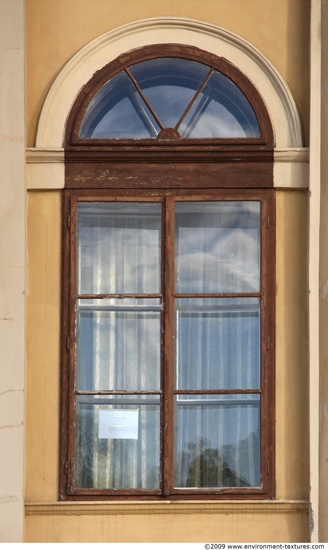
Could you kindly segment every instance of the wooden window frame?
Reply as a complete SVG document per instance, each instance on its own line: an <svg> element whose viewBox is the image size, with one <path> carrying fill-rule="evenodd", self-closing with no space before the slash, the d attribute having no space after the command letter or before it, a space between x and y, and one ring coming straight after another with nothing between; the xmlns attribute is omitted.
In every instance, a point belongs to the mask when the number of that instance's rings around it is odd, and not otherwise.
<svg viewBox="0 0 328 550"><path fill-rule="evenodd" d="M275 197L273 188L273 134L270 120L263 101L256 89L239 70L225 60L194 48L175 45L162 45L143 48L122 56L99 71L80 93L72 109L67 124L65 154L65 189L63 193L62 227L63 241L62 257L61 382L61 429L59 491L59 500L163 499L270 499L275 497L275 223ZM74 413L75 385L75 326L76 220L74 206L79 201L88 200L111 201L163 201L168 203L172 200L254 200L261 201L261 292L256 294L261 300L261 463L262 488L174 489L172 478L172 409L164 406L161 425L169 425L169 431L163 430L162 445L167 455L162 471L163 485L161 491L115 491L74 488ZM78 136L78 129L89 102L102 85L125 64L157 57L177 56L209 63L234 81L243 91L253 107L259 122L261 137L256 139L174 140L81 140ZM165 380L163 391L173 387L172 342L172 312L170 308L164 314L165 340L163 344L163 362L169 366L170 377ZM165 246L173 238L170 227L162 236ZM173 281L167 283L161 293L172 293Z"/></svg>
<svg viewBox="0 0 328 550"><path fill-rule="evenodd" d="M155 498L168 497L173 499L208 498L273 498L274 494L274 288L274 270L271 262L274 252L274 194L272 190L230 190L212 191L205 194L203 190L189 194L179 190L167 190L163 192L153 189L137 193L133 190L126 191L118 190L68 190L64 192L63 229L64 236L63 277L69 273L69 284L63 285L63 305L62 330L63 334L62 353L63 360L62 379L62 425L69 428L62 430L61 486L60 493L62 499L73 499L144 498ZM172 483L172 457L173 425L172 421L173 377L173 297L178 295L173 291L172 268L172 228L170 222L164 232L163 239L167 244L171 267L168 273L162 274L164 282L160 296L166 305L164 313L163 371L171 373L164 378L163 395L162 425L170 427L162 432L164 440L162 444L165 448L165 465L162 470L163 480L162 494L157 491L132 490L117 491L74 488L74 462L67 457L74 457L74 420L76 341L75 326L76 274L76 218L74 214L78 201L95 201L162 202L171 203L172 199L194 201L231 201L252 200L261 201L261 289L259 293L223 294L215 293L218 298L231 296L258 297L261 302L261 387L259 393L261 397L261 458L262 488L175 489ZM229 394L228 390L214 392L220 394ZM207 393L200 390L192 393ZM247 390L238 393L251 393Z"/></svg>
<svg viewBox="0 0 328 550"><path fill-rule="evenodd" d="M102 179L110 177L113 185L117 186L116 172L111 173L110 166L112 162L119 171L131 163L163 163L172 165L175 174L181 164L187 162L207 164L209 168L213 162L217 165L216 176L222 176L220 182L216 181L216 185L235 186L236 176L238 168L243 169L243 165L247 164L251 175L243 182L243 186L264 187L272 186L272 175L273 149L274 139L271 122L264 102L256 88L239 69L224 59L194 47L171 44L163 44L149 46L124 54L97 72L80 93L73 106L68 118L65 139L66 187L97 187ZM86 110L91 100L101 87L113 76L129 65L160 57L178 57L200 62L222 73L238 86L247 98L255 113L260 129L260 137L256 138L174 139L173 135L164 139L83 139L79 137L79 130ZM169 169L164 183L160 177L157 185L167 185L172 174ZM135 183L144 176L138 170L135 177ZM81 167L75 167L76 163L82 163L85 167L85 172L81 174ZM80 171L78 178L76 168Z"/></svg>

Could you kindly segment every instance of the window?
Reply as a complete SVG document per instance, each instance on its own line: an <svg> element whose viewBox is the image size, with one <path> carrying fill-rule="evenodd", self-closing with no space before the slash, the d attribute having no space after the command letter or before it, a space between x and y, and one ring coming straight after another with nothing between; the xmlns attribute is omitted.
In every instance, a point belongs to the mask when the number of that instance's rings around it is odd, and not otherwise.
<svg viewBox="0 0 328 550"><path fill-rule="evenodd" d="M68 120L66 152L66 184L63 213L63 365L61 498L228 498L266 498L274 496L274 199L272 187L272 133L262 100L238 72L226 62L192 48L171 46L143 49L118 60L98 73L80 94Z"/></svg>
<svg viewBox="0 0 328 550"><path fill-rule="evenodd" d="M147 139L167 136L168 129L172 129L172 136L185 138L234 137L259 137L259 128L255 113L241 90L228 78L218 71L199 62L178 58L156 58L135 64L121 71L108 80L98 91L88 106L82 122L79 134L80 138L97 139L122 138Z"/></svg>

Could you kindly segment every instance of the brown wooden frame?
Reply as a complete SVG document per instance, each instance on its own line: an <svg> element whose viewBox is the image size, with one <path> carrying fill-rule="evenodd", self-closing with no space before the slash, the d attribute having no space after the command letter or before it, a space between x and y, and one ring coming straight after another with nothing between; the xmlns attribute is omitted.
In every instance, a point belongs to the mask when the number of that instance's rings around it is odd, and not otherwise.
<svg viewBox="0 0 328 550"><path fill-rule="evenodd" d="M63 193L62 315L61 424L61 451L59 485L59 499L64 500L97 500L137 498L148 499L168 498L173 499L267 499L275 496L275 241L275 200L273 188L273 134L270 120L263 101L256 89L238 69L225 60L191 47L175 45L156 45L136 50L120 57L99 71L81 91L68 118L65 151L65 189ZM162 435L162 444L166 452L162 473L163 485L161 491L114 491L90 489L75 489L74 484L74 429L75 369L75 279L76 267L75 246L76 230L75 205L79 200L164 201L169 209L175 199L182 200L256 200L262 203L261 226L261 292L250 295L261 298L261 460L262 488L182 489L173 489L172 466L172 444L173 438L172 403L173 395L172 340L173 291L172 268L162 287L163 300L170 306L165 311L163 320L164 326L163 363L170 366L162 391L170 396L163 409L162 424L170 426ZM78 137L78 130L89 101L109 77L121 70L124 65L161 56L185 57L207 63L224 73L242 89L256 113L261 131L261 138L200 140L191 139L137 140L83 140ZM172 251L174 230L171 222L166 225L162 238L166 248ZM172 252L169 252L169 263L172 267ZM223 294L216 297L227 297Z"/></svg>
<svg viewBox="0 0 328 550"><path fill-rule="evenodd" d="M149 174L154 178L157 171L156 186L169 187L178 185L183 171L183 186L235 187L242 174L242 187L272 187L273 143L274 139L271 122L262 98L253 84L244 76L242 72L226 60L193 47L170 44L148 46L123 55L103 68L88 82L79 95L68 118L65 141L66 187L75 188L88 188L106 185L114 188L128 185L124 181L128 173L130 179L133 171L133 185L142 187ZM245 95L252 107L258 120L261 136L257 138L215 139L175 139L174 135L167 136L163 139L118 139L83 139L79 137L79 129L89 102L105 82L125 67L135 63L158 57L177 57L199 61L221 72L233 81ZM191 163L192 175L187 182L186 163ZM165 169L155 170L164 163ZM131 164L135 165L132 172Z"/></svg>
<svg viewBox="0 0 328 550"><path fill-rule="evenodd" d="M207 193L193 191L190 195L178 190L159 191L154 189L136 193L133 189L123 193L119 189L107 191L68 190L64 192L63 228L64 242L63 270L66 276L70 271L69 284L63 285L64 303L70 306L63 308L63 344L62 348L63 364L62 376L63 386L63 426L68 426L68 431L62 430L61 498L115 498L140 497L147 498L164 496L172 498L250 498L271 498L274 494L274 270L271 264L274 251L275 220L274 215L274 195L272 190L224 190ZM261 301L261 391L238 390L238 394L257 393L261 395L261 455L262 489L253 488L189 489L174 489L172 477L172 444L173 440L172 399L176 393L207 393L224 394L235 393L235 390L191 391L184 392L173 389L173 341L174 297L183 297L188 295L174 292L172 261L173 239L172 211L164 230L163 238L168 255L164 269L168 266L161 294L152 296L162 298L166 305L163 322L164 328L163 357L163 372L169 373L163 380L163 411L162 425L169 426L163 433L165 453L162 492L141 490L135 491L118 491L74 488L74 423L74 405L75 395L82 393L75 390L75 302L80 296L76 295L75 284L76 263L75 250L76 224L74 212L77 202L86 200L111 201L163 202L172 210L174 199L203 201L214 200L254 200L261 201L261 272L262 284L260 293L240 293L210 295L217 297L258 297ZM124 391L85 392L94 395L121 394L126 392ZM106 297L96 294L93 298ZM133 295L119 295L128 297Z"/></svg>

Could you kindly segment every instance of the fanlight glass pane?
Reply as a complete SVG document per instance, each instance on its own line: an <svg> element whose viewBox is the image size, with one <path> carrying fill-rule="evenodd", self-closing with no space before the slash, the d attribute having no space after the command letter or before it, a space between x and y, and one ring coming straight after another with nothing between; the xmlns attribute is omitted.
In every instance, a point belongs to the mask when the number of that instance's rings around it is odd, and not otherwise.
<svg viewBox="0 0 328 550"><path fill-rule="evenodd" d="M81 488L112 489L155 489L159 487L160 479L160 396L136 396L108 396L104 397L80 396L77 401L76 410L75 469L76 487Z"/></svg>
<svg viewBox="0 0 328 550"><path fill-rule="evenodd" d="M185 298L176 300L176 388L184 390L246 389L259 389L260 383L260 303L258 298Z"/></svg>
<svg viewBox="0 0 328 550"><path fill-rule="evenodd" d="M157 203L99 202L81 202L78 206L78 227L77 231L78 245L78 262L77 266L78 292L84 294L143 293L150 294L160 292L161 205Z"/></svg>
<svg viewBox="0 0 328 550"><path fill-rule="evenodd" d="M159 299L104 299L102 300L79 300L77 308L77 390L120 390L135 391L160 390L160 313L161 309Z"/></svg>
<svg viewBox="0 0 328 550"><path fill-rule="evenodd" d="M253 138L261 136L257 120L254 112L246 97L241 91L232 81L222 74L215 70L181 125L180 132L181 136L187 138Z"/></svg>
<svg viewBox="0 0 328 550"><path fill-rule="evenodd" d="M227 77L205 64L181 58L158 58L135 64L122 71L108 80L95 95L88 106L80 130L80 137L90 139L145 139L156 138L162 129L175 128L183 138L254 138L260 136L260 130L255 113L244 93Z"/></svg>
<svg viewBox="0 0 328 550"><path fill-rule="evenodd" d="M239 201L229 202L194 202L176 203L176 291L181 292L195 293L232 292L258 292L260 288L260 201Z"/></svg>
<svg viewBox="0 0 328 550"><path fill-rule="evenodd" d="M102 139L106 138L111 139L117 139L130 138L139 139L152 138L156 137L159 131L159 127L143 100L127 75L124 71L123 71L111 79L103 86L90 102L81 126L80 137L85 138Z"/></svg>
<svg viewBox="0 0 328 550"><path fill-rule="evenodd" d="M239 395L235 394L231 395L186 395L176 396L175 405L175 450L174 454L175 468L175 487L192 488L260 487L260 399L258 394Z"/></svg>
<svg viewBox="0 0 328 550"><path fill-rule="evenodd" d="M177 58L163 58L161 59L155 59L137 64L130 68L131 72L137 81L144 94L165 128L174 128L210 70L208 66L193 61Z"/></svg>

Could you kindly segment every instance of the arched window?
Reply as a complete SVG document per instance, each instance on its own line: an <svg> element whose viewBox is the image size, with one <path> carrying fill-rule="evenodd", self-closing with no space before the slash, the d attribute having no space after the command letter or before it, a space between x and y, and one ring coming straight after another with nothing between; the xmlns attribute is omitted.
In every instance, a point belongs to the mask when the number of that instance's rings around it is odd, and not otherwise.
<svg viewBox="0 0 328 550"><path fill-rule="evenodd" d="M160 44L127 53L100 70L82 90L73 107L67 123L65 158L63 289L62 353L63 405L61 498L161 498L266 498L274 496L274 240L275 226L272 182L273 134L266 108L254 85L235 67L223 59L191 47Z"/></svg>
<svg viewBox="0 0 328 550"><path fill-rule="evenodd" d="M232 138L249 138L260 137L260 131L256 116L248 100L238 87L227 77L212 67L199 62L186 59L169 57L152 59L134 64L125 68L102 85L89 104L82 121L78 136L83 139L127 139Z"/></svg>

